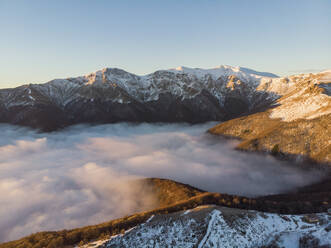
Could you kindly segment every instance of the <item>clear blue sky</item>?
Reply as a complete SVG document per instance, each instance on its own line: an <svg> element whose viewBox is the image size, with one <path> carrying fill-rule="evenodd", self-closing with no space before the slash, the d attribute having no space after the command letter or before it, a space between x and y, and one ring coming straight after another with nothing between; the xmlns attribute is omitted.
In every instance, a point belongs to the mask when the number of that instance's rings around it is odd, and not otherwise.
<svg viewBox="0 0 331 248"><path fill-rule="evenodd" d="M231 0L226 1L206 0L138 0L134 1L122 0L56 0L52 1L40 0L0 0L0 88L16 86L25 83L41 83L56 78L82 75L106 67L119 67L137 74L145 74L160 69L172 68L182 65L192 67L210 68L223 64L244 66L254 69L283 75L331 68L331 0Z"/></svg>

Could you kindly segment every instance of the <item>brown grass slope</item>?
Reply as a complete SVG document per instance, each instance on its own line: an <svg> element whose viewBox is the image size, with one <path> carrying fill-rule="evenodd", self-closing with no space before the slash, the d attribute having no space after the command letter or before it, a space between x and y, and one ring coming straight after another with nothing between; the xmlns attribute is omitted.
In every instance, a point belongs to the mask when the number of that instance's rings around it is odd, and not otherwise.
<svg viewBox="0 0 331 248"><path fill-rule="evenodd" d="M270 152L274 155L288 157L300 155L304 157L320 163L331 163L331 114L326 115L313 119L300 119L289 122L285 122L278 119L273 119L269 117L269 111L251 115L238 118L222 123L208 130L209 133L231 137L241 138L242 142L238 145L238 149L254 151L265 151Z"/></svg>
<svg viewBox="0 0 331 248"><path fill-rule="evenodd" d="M177 182L172 180L156 178L147 178L139 180L147 192L148 189L156 198L158 206L156 207L164 207L173 204L178 203L176 202L186 200L205 192L201 190L193 187L189 185Z"/></svg>

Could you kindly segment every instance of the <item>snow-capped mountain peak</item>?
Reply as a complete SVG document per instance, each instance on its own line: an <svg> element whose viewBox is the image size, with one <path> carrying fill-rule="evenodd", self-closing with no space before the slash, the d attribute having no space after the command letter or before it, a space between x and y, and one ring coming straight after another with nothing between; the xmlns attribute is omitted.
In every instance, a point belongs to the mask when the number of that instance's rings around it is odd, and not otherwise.
<svg viewBox="0 0 331 248"><path fill-rule="evenodd" d="M279 77L276 75L271 73L265 72L259 72L248 68L237 66L236 67L227 65L220 65L218 66L210 69L194 68L184 67L186 66L180 66L174 69L169 69L169 71L182 73L194 75L198 77L203 77L207 75L209 75L213 76L217 78L221 76L227 76L234 75L240 78L250 78L248 77L256 78L267 77L274 78Z"/></svg>

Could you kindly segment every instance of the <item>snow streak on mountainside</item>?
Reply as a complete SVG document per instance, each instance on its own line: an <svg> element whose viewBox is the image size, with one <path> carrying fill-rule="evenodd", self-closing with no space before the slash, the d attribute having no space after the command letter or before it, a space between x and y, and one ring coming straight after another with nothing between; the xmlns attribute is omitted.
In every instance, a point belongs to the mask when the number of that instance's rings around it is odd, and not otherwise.
<svg viewBox="0 0 331 248"><path fill-rule="evenodd" d="M331 244L331 234L330 217L325 213L317 214L313 216L295 215L286 215L274 214L212 206L202 206L194 209L166 215L153 216L145 223L137 226L121 235L114 236L109 240L96 242L94 247L106 248L115 247L197 247L201 248L206 247L317 247L329 247ZM87 247L93 247L92 243Z"/></svg>

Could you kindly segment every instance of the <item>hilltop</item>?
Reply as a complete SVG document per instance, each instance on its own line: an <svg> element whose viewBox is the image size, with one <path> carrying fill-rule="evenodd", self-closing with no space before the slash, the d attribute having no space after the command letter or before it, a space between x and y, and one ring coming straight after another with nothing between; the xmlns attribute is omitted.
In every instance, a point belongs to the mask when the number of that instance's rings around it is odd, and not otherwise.
<svg viewBox="0 0 331 248"><path fill-rule="evenodd" d="M300 161L305 160L309 160L321 163L331 163L331 127L331 72L327 71L321 73L296 76L289 77L287 80L296 86L276 101L270 108L265 111L233 119L222 123L210 129L209 133L231 137L239 138L243 141L238 145L239 149L254 151L260 151L269 152L280 158L291 158Z"/></svg>

